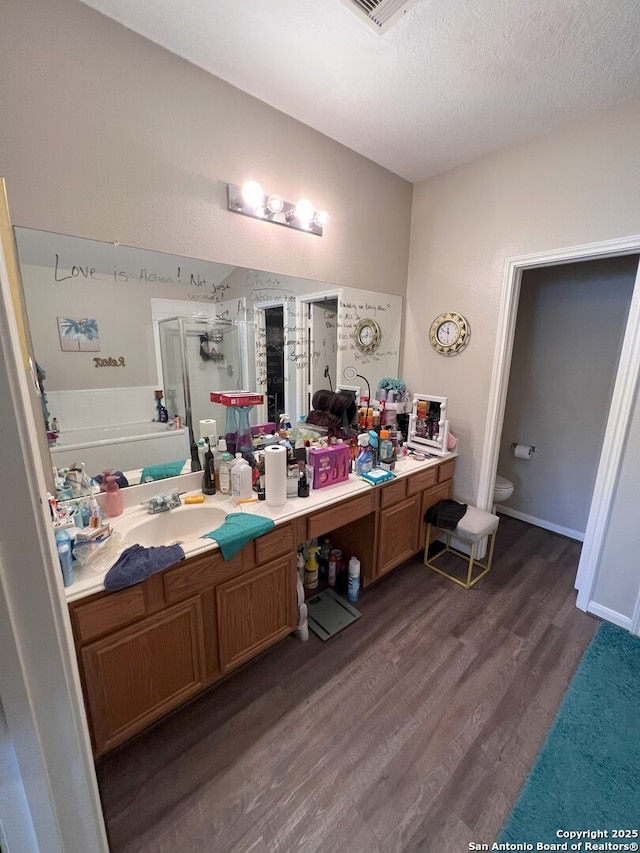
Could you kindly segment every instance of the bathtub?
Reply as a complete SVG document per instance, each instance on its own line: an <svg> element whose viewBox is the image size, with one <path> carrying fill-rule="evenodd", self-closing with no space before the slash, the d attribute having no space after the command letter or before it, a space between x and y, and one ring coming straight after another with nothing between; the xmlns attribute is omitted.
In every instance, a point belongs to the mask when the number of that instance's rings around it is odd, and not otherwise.
<svg viewBox="0 0 640 853"><path fill-rule="evenodd" d="M84 462L87 474L93 476L109 468L126 472L158 464L190 459L190 447L187 429L168 430L166 423L150 422L137 422L104 427L63 430L55 445L49 447L52 463L57 469L66 468Z"/></svg>

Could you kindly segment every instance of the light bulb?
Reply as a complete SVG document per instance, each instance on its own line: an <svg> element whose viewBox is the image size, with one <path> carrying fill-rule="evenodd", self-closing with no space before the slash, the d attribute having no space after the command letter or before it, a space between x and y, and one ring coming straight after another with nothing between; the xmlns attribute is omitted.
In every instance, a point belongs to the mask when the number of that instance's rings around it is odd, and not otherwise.
<svg viewBox="0 0 640 853"><path fill-rule="evenodd" d="M280 213L283 209L284 205L284 201L281 195L273 193L268 196L267 202L267 209L269 213L274 214Z"/></svg>
<svg viewBox="0 0 640 853"><path fill-rule="evenodd" d="M329 215L327 211L323 210L318 210L313 217L313 221L315 225L321 228L327 225L329 219Z"/></svg>
<svg viewBox="0 0 640 853"><path fill-rule="evenodd" d="M251 180L244 183L242 187L242 197L246 205L255 209L263 204L264 197L264 193L261 186L255 181Z"/></svg>
<svg viewBox="0 0 640 853"><path fill-rule="evenodd" d="M314 215L314 211L313 204L307 199L302 198L295 204L294 217L304 223L307 223L311 221Z"/></svg>

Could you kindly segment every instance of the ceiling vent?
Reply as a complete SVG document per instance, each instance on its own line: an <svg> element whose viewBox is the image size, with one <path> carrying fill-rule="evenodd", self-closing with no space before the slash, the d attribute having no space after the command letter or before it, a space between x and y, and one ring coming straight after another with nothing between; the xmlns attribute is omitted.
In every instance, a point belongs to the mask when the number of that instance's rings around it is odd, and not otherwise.
<svg viewBox="0 0 640 853"><path fill-rule="evenodd" d="M341 1L379 33L383 33L405 14L419 0L343 0Z"/></svg>

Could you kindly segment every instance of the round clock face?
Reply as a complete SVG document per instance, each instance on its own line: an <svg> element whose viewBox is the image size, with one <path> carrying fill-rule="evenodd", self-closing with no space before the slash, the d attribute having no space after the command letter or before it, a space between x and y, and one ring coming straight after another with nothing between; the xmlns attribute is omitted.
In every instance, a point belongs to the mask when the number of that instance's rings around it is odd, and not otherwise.
<svg viewBox="0 0 640 853"><path fill-rule="evenodd" d="M355 329L354 337L356 346L363 354L368 354L372 353L379 347L381 340L381 331L377 321L367 318L360 320Z"/></svg>
<svg viewBox="0 0 640 853"><path fill-rule="evenodd" d="M468 343L470 335L470 327L468 321L461 315L455 312L447 312L440 315L433 321L430 331L430 342L432 346L440 355L454 355L461 351Z"/></svg>

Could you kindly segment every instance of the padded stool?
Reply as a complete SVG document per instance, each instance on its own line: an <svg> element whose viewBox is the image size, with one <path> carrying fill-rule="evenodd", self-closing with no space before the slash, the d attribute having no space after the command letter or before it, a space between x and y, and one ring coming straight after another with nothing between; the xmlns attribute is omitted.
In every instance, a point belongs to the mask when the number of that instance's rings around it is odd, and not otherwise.
<svg viewBox="0 0 640 853"><path fill-rule="evenodd" d="M423 564L427 567L467 589L477 583L491 568L496 534L499 523L499 517L488 512L479 509L469 505L466 512L454 530L443 530L446 537L446 547L432 558L429 558L429 549L432 524L427 525ZM460 579L435 565L435 561L449 553L461 558L468 564L466 581ZM476 545L489 535L488 556L485 562L475 559ZM470 545L470 553L469 557L465 554L451 547L451 539L452 535ZM479 573L473 576L474 569L481 569Z"/></svg>

